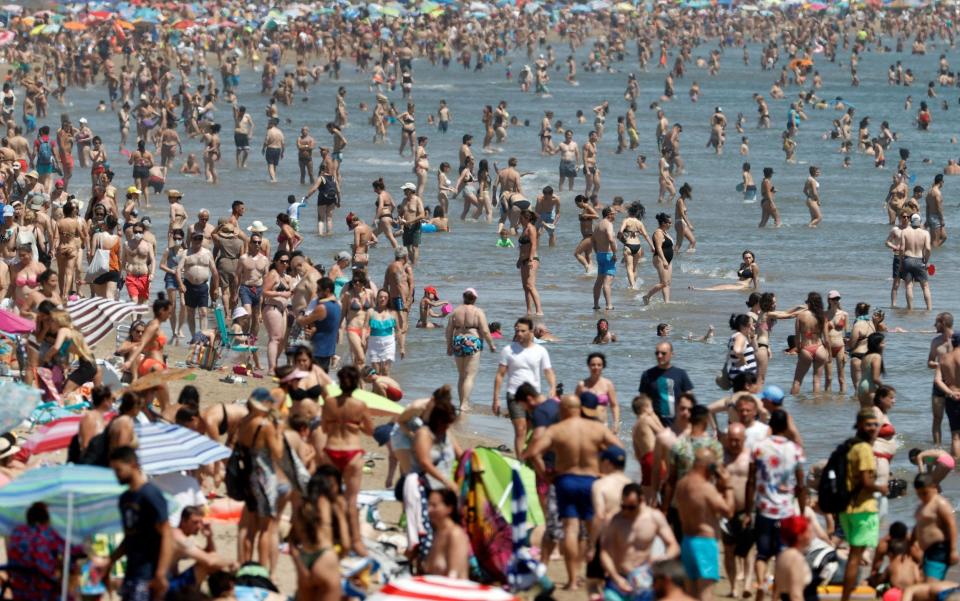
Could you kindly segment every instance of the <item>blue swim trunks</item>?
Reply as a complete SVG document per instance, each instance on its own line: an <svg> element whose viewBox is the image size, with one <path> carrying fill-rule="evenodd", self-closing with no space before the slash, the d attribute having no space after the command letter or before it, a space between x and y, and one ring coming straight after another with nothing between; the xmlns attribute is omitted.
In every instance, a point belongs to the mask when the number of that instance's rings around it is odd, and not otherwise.
<svg viewBox="0 0 960 601"><path fill-rule="evenodd" d="M553 483L557 494L558 514L561 519L570 518L577 518L581 520L591 520L594 515L591 493L592 485L597 478L593 476L569 474L564 474L557 477Z"/></svg>
<svg viewBox="0 0 960 601"><path fill-rule="evenodd" d="M707 580L718 581L720 576L719 571L719 550L717 538L707 537L695 537L685 536L681 544L681 559L688 577L693 580Z"/></svg>
<svg viewBox="0 0 960 601"><path fill-rule="evenodd" d="M601 275L616 276L616 264L614 252L596 252L598 273Z"/></svg>

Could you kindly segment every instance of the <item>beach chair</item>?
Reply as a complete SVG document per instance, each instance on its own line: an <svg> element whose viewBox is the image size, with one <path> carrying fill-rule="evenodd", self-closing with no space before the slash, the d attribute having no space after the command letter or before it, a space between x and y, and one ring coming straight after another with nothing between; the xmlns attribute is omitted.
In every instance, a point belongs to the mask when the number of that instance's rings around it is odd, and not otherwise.
<svg viewBox="0 0 960 601"><path fill-rule="evenodd" d="M230 332L227 326L224 309L222 305L217 305L214 310L217 327L217 331L220 342L221 349L242 353L257 353L258 347L236 342L237 335Z"/></svg>

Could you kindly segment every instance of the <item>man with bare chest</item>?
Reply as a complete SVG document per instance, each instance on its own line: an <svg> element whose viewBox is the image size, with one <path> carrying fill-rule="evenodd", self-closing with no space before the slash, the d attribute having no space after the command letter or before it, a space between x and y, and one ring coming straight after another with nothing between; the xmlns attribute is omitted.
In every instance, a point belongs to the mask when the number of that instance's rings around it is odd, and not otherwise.
<svg viewBox="0 0 960 601"><path fill-rule="evenodd" d="M239 302L251 317L250 322L250 329L247 334L256 334L260 321L260 315L263 296L263 280L269 268L269 260L262 252L262 238L258 232L251 236L246 253L240 256L238 267L238 296Z"/></svg>
<svg viewBox="0 0 960 601"><path fill-rule="evenodd" d="M155 256L153 248L144 238L144 226L138 223L132 227L133 233L131 238L125 241L122 247L122 254L123 270L126 274L125 279L126 288L132 301L138 304L145 304L150 298L150 284L154 278Z"/></svg>

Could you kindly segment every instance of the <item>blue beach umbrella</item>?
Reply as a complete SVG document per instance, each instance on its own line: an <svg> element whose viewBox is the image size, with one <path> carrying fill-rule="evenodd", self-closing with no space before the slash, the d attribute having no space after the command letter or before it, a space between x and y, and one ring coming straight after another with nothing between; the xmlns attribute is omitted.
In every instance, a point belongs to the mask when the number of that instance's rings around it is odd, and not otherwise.
<svg viewBox="0 0 960 601"><path fill-rule="evenodd" d="M145 474L154 475L197 469L201 466L227 459L231 452L229 448L193 431L183 427L171 424L149 423L135 425L136 434L139 441L137 454L141 468Z"/></svg>
<svg viewBox="0 0 960 601"><path fill-rule="evenodd" d="M74 465L73 464L41 467L30 470L0 489L0 533L6 535L17 525L24 523L26 510L37 501L47 504L51 520L51 526L64 538L65 544L63 579L61 599L66 600L69 570L71 541L73 537L82 539L97 533L115 533L122 530L122 522L116 499L127 488L118 482L113 471L104 467Z"/></svg>

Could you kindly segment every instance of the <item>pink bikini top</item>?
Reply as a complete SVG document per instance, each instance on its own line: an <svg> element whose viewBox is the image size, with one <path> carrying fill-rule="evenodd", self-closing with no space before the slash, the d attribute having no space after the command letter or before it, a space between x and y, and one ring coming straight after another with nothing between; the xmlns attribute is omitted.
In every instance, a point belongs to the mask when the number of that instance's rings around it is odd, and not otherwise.
<svg viewBox="0 0 960 601"><path fill-rule="evenodd" d="M20 287L25 286L31 288L35 288L37 285L37 278L34 274L28 277L20 275L15 280L15 284Z"/></svg>

